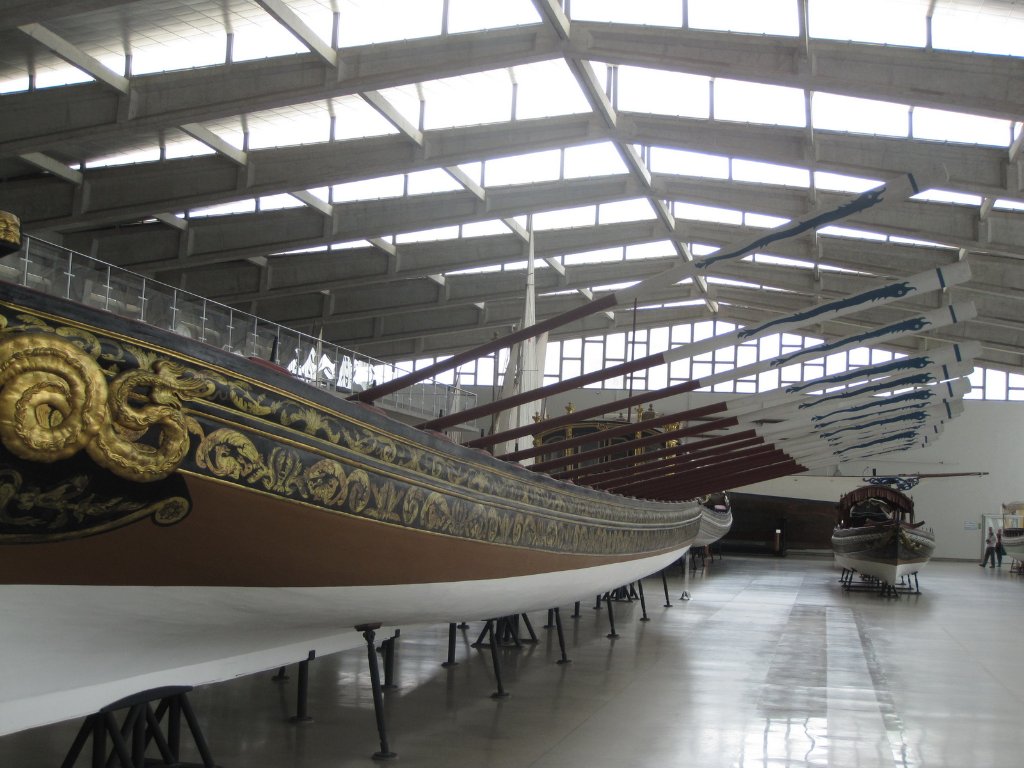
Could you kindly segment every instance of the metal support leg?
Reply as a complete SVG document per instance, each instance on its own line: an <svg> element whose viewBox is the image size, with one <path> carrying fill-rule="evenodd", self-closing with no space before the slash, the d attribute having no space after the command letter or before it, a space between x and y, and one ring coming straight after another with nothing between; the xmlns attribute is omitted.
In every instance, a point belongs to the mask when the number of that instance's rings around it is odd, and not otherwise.
<svg viewBox="0 0 1024 768"><path fill-rule="evenodd" d="M642 610L642 616L640 621L651 621L647 614L642 579L636 582Z"/></svg>
<svg viewBox="0 0 1024 768"><path fill-rule="evenodd" d="M271 680L275 682L280 682L290 679L286 672L286 666L281 666Z"/></svg>
<svg viewBox="0 0 1024 768"><path fill-rule="evenodd" d="M614 616L612 604L613 601L610 599L610 595L606 592L605 599L610 628L610 633L606 635L608 638L613 639L619 637L615 630L614 621Z"/></svg>
<svg viewBox="0 0 1024 768"><path fill-rule="evenodd" d="M489 619L486 624L485 629L489 633L491 642L490 644L491 648L492 663L497 685L497 691L492 694L492 698L506 698L510 694L504 690L501 676L500 651L498 641L495 632L496 619Z"/></svg>
<svg viewBox="0 0 1024 768"><path fill-rule="evenodd" d="M383 701L378 664L374 643L375 631L382 625L379 623L355 626L356 630L362 632L367 644L367 653L377 728L380 740L380 750L372 755L373 759L384 760L396 758L397 754L389 749L383 710Z"/></svg>
<svg viewBox="0 0 1024 768"><path fill-rule="evenodd" d="M526 613L522 613L521 616L524 623L529 634L531 639L528 641L522 641L524 642L537 643L539 642L538 638Z"/></svg>
<svg viewBox="0 0 1024 768"><path fill-rule="evenodd" d="M384 651L384 681L383 688L388 689L393 689L398 688L394 681L395 642L398 636L397 630L396 634L382 643Z"/></svg>
<svg viewBox="0 0 1024 768"><path fill-rule="evenodd" d="M303 723L310 722L314 719L308 715L308 673L309 663L315 656L315 651L310 651L307 659L299 662L298 668L297 702L296 715L290 718L290 722L297 723Z"/></svg>
<svg viewBox="0 0 1024 768"><path fill-rule="evenodd" d="M572 618L576 619L580 618L580 601L575 601L574 606L574 612L571 617Z"/></svg>
<svg viewBox="0 0 1024 768"><path fill-rule="evenodd" d="M547 614L547 619L546 623L541 627L545 629L550 629L554 627L554 615L553 613L554 609L548 609Z"/></svg>
<svg viewBox="0 0 1024 768"><path fill-rule="evenodd" d="M557 607L552 609L554 617L561 657L556 663L559 664L564 664L571 663L571 660L567 658L566 652L566 648L562 624L560 616L559 610Z"/></svg>
<svg viewBox="0 0 1024 768"><path fill-rule="evenodd" d="M448 667L457 665L455 658L456 634L457 626L454 622L449 624L448 643L448 654L446 662L442 663L442 667Z"/></svg>
<svg viewBox="0 0 1024 768"><path fill-rule="evenodd" d="M147 760L145 754L151 741L157 745L163 765L185 768L216 768L212 756L186 694L191 689L185 686L172 686L140 692L120 700L86 718L62 764L62 768L73 768L87 740L92 739L91 768L106 768L116 766L123 768L138 768L156 761ZM184 764L179 761L180 719L183 713L192 733L195 746L203 761L201 765L193 763ZM169 714L166 739L162 729L161 720L165 713ZM122 723L118 725L116 711L127 710ZM160 703L155 713L149 703L159 699Z"/></svg>
<svg viewBox="0 0 1024 768"><path fill-rule="evenodd" d="M662 580L665 598L665 603L663 607L667 608L672 607L670 600L669 592L666 573L666 569L661 570L661 578Z"/></svg>

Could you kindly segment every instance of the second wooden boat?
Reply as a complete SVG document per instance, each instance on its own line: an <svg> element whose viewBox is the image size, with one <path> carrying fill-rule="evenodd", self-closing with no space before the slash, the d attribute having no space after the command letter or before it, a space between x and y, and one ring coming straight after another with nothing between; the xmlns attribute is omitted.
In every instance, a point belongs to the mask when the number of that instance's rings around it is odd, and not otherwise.
<svg viewBox="0 0 1024 768"><path fill-rule="evenodd" d="M914 522L914 501L907 495L895 489L870 485L853 490L842 497L839 503L839 524L833 534L832 543L836 564L847 570L878 579L883 585L896 586L904 576L918 573L929 561L935 549L935 536L932 530L924 527L923 521Z"/></svg>

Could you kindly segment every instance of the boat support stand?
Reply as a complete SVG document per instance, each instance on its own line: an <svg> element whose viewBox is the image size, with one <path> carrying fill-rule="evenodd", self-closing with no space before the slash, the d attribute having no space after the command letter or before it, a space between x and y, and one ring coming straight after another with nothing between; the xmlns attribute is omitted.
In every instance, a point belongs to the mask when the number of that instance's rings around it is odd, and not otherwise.
<svg viewBox="0 0 1024 768"><path fill-rule="evenodd" d="M492 664L496 680L497 687L497 691L490 696L495 699L500 699L507 698L510 694L504 689L502 681L501 670L499 641L496 633L495 626L499 620L495 619L487 619L479 641L473 645L477 647L484 645L481 641L485 635L489 635L489 644L491 652Z"/></svg>
<svg viewBox="0 0 1024 768"><path fill-rule="evenodd" d="M380 743L380 750L371 756L376 760L388 760L396 758L397 754L389 748L383 709L383 698L377 657L374 642L375 630L380 628L381 623L377 623L356 625L355 629L362 633L367 645L367 653L376 721Z"/></svg>
<svg viewBox="0 0 1024 768"><path fill-rule="evenodd" d="M143 768L154 763L146 759L145 754L150 742L155 743L165 768L216 768L215 764L196 717L186 695L192 686L170 686L143 691L110 704L85 719L61 767L73 768L88 739L92 738L91 768ZM184 717L203 763L184 763L179 760L182 715ZM121 725L117 723L116 712L123 709L128 710ZM167 733L163 732L161 720L167 715ZM108 754L107 747L108 736L113 749ZM151 704L160 701L155 710Z"/></svg>

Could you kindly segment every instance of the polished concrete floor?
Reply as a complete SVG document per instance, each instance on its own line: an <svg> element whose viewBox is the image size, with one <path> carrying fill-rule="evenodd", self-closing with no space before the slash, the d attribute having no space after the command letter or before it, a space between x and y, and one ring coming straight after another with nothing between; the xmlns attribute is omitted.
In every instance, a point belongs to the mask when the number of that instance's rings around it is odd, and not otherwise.
<svg viewBox="0 0 1024 768"><path fill-rule="evenodd" d="M610 640L607 613L585 600L578 620L562 607L570 663L561 665L556 633L542 628L544 614L530 616L540 643L500 651L506 699L491 698L496 688L489 652L469 647L483 626L478 621L458 633L457 666L442 668L447 652L447 626L405 629L396 645L395 688L384 693L389 743L400 764L426 768L672 766L780 768L802 766L1005 766L1021 764L1020 725L1024 710L1024 578L1010 573L1008 561L1000 569L979 569L974 563L934 562L920 575L921 594L886 599L873 592L844 592L829 557L725 557L702 571L669 577L672 606L666 609L660 578L645 581L648 622L642 622L640 603L613 602L618 637ZM365 649L316 659L309 666L308 723L295 724L297 667L288 667L290 680L275 683L267 673L192 691L191 698L217 763L225 768L319 768L369 765L379 747ZM57 768L78 729L75 722L0 737L0 766L7 768ZM78 764L88 764L88 746ZM692 599L678 600L684 588Z"/></svg>

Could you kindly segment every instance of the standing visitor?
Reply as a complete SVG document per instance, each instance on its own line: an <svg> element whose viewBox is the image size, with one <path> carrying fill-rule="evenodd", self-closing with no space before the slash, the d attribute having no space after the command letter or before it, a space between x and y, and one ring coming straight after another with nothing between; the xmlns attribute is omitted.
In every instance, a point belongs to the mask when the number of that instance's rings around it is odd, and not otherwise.
<svg viewBox="0 0 1024 768"><path fill-rule="evenodd" d="M978 565L983 568L984 566L991 561L990 567L995 568L996 550L996 537L991 526L989 527L985 542L985 552L983 561Z"/></svg>

